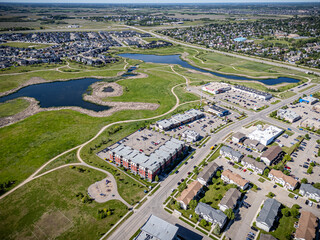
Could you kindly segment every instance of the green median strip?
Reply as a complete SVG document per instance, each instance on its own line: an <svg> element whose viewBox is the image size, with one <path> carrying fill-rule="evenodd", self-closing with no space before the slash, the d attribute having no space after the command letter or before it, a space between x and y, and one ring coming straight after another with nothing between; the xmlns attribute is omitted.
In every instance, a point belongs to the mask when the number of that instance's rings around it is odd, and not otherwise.
<svg viewBox="0 0 320 240"><path fill-rule="evenodd" d="M186 220L182 217L179 217L179 219L183 221L193 227L195 227L195 225Z"/></svg>

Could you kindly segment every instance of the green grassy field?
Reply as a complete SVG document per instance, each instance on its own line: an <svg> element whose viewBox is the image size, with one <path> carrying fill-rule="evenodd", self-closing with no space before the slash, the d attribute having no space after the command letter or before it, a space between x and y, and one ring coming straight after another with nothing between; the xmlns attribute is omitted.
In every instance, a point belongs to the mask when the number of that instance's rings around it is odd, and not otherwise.
<svg viewBox="0 0 320 240"><path fill-rule="evenodd" d="M200 97L187 91L185 85L183 85L176 87L174 90L175 94L176 93L180 100L180 103L183 103L191 101L200 100Z"/></svg>
<svg viewBox="0 0 320 240"><path fill-rule="evenodd" d="M0 173L0 183L10 180L19 183L30 175L38 168L47 161L60 153L73 147L83 142L94 135L104 125L105 119L101 118L94 118L74 111L62 110L61 111L41 112L22 121L4 128L0 129L0 159L1 168Z"/></svg>
<svg viewBox="0 0 320 240"><path fill-rule="evenodd" d="M117 83L122 85L124 90L122 96L108 98L102 99L105 101L122 101L126 102L130 101L137 102L143 102L156 103L161 105L154 113L162 113L167 111L174 106L176 100L175 99L171 92L171 88L176 85L180 83L184 83L184 79L181 77L173 73L169 67L165 67L161 68L167 71L161 71L155 68L151 68L147 66L151 64L141 64L138 71L140 72L144 72L148 74L148 78L126 79L122 80ZM153 65L155 67L158 65ZM188 96L191 94L185 95Z"/></svg>
<svg viewBox="0 0 320 240"><path fill-rule="evenodd" d="M224 181L220 179L222 178L216 178L218 179L213 178L212 180L212 184L209 185L204 197L200 200L200 201L205 203L209 205L214 208L219 209L218 205L220 202L222 198L229 189L233 187L233 185L231 184L227 184L227 185L222 182Z"/></svg>
<svg viewBox="0 0 320 240"><path fill-rule="evenodd" d="M22 111L28 107L30 105L28 101L23 99L15 99L11 101L10 101L0 104L0 118L5 117L11 116L16 114Z"/></svg>
<svg viewBox="0 0 320 240"><path fill-rule="evenodd" d="M115 200L109 201L105 203L84 203L75 195L79 192L86 194L88 187L95 182L105 178L105 174L91 169L81 173L75 169L64 168L44 176L29 183L25 186L17 190L12 194L0 200L0 219L1 223L0 230L0 239L42 239L46 238L65 239L98 239L106 232L127 212L127 208L122 202ZM97 214L99 209L109 208L113 210L113 214L103 219L97 219Z"/></svg>
<svg viewBox="0 0 320 240"><path fill-rule="evenodd" d="M291 91L288 91L278 94L279 97L283 99L289 98L296 95L297 94Z"/></svg>
<svg viewBox="0 0 320 240"><path fill-rule="evenodd" d="M43 173L47 171L63 165L66 164L75 163L79 162L76 155L77 149L76 149L58 158L46 166L43 170L39 172L39 174Z"/></svg>

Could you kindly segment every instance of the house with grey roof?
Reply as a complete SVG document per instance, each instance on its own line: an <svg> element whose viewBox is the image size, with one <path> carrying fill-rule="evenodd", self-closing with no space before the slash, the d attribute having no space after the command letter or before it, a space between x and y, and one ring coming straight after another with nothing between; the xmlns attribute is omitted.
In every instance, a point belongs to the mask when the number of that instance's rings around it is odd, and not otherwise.
<svg viewBox="0 0 320 240"><path fill-rule="evenodd" d="M299 193L303 196L306 196L308 198L315 200L315 201L320 202L320 189L318 189L314 187L310 184L304 184L302 183L300 187Z"/></svg>
<svg viewBox="0 0 320 240"><path fill-rule="evenodd" d="M247 157L242 158L241 163L244 167L252 170L259 174L263 174L264 171L267 167L265 163L261 161L256 161L255 159Z"/></svg>
<svg viewBox="0 0 320 240"><path fill-rule="evenodd" d="M240 162L240 161L243 157L244 155L241 153L235 150L228 146L222 146L220 149L220 154L225 157L226 157L235 162Z"/></svg>
<svg viewBox="0 0 320 240"><path fill-rule="evenodd" d="M230 188L225 194L218 205L220 209L220 210L224 212L226 210L230 208L232 209L236 208L236 206L240 204L241 192L235 188Z"/></svg>
<svg viewBox="0 0 320 240"><path fill-rule="evenodd" d="M233 142L238 143L243 141L246 137L246 135L240 132L235 132L237 133L233 134L232 139Z"/></svg>
<svg viewBox="0 0 320 240"><path fill-rule="evenodd" d="M261 229L267 232L269 232L277 219L278 215L281 205L277 200L269 198L267 198L264 202L263 208L261 210L258 217L256 219L256 226Z"/></svg>
<svg viewBox="0 0 320 240"><path fill-rule="evenodd" d="M215 209L210 206L210 205L200 202L199 202L195 210L195 213L199 215L200 217L213 224L219 224L220 228L223 228L227 220L227 216L220 210Z"/></svg>
<svg viewBox="0 0 320 240"><path fill-rule="evenodd" d="M179 228L154 215L151 215L144 225L142 226L141 231L137 237L136 236L135 240L148 240L152 239L157 240L176 240L177 238L177 233Z"/></svg>
<svg viewBox="0 0 320 240"><path fill-rule="evenodd" d="M214 162L209 162L211 163L208 163L198 175L198 176L197 180L203 185L207 185L207 184L212 178L220 168L220 166Z"/></svg>

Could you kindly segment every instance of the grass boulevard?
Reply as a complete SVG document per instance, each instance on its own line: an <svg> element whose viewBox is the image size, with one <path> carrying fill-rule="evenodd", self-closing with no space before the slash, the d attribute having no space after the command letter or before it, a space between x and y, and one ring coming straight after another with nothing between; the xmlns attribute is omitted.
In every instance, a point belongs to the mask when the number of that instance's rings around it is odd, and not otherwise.
<svg viewBox="0 0 320 240"><path fill-rule="evenodd" d="M128 206L137 206L138 202L146 195L142 192L147 189L144 184L97 157L95 153L142 127L147 125L154 121L196 106L200 98L188 92L184 88L190 84L202 81L223 80L219 78L191 72L178 66L158 64L144 63L134 60L127 60L121 59L118 63L102 69L97 69L69 62L51 69L31 68L9 70L0 74L0 91L5 92L27 84L30 78L37 77L50 81L88 76L113 77L133 64L140 63L138 72L146 73L149 77L138 79L125 79L117 81L125 90L122 96L103 99L107 101L125 101L158 103L160 107L154 111L119 111L108 117L98 118L92 117L70 110L64 110L44 112L39 113L14 124L0 129L0 145L3 146L0 151L1 166L0 175L1 182L14 182L0 197L0 220L3 224L0 228L0 238L24 238L30 236L66 239L91 239L101 237L117 223L128 211ZM227 72L230 59L210 58L216 53L207 53L179 46L156 50L147 50L143 53L160 53L164 54L188 52L187 58L194 62L200 67L209 67L213 70ZM106 177L113 177L117 185L119 196L115 199L102 204L94 202L84 202L78 197L79 193L85 194L89 185ZM236 58L232 73L237 70L239 75L249 69L246 74L257 77L266 75L274 77L286 75L290 72L300 79L305 78L304 74L273 67L253 71L256 67L257 62L252 66L244 60L240 60L242 67L236 66ZM13 115L27 107L26 102L19 100L0 105L0 117ZM58 229L47 229L44 236L43 230L48 223L49 218L64 222L65 226ZM100 209L110 209L111 215L103 219L98 219L97 214ZM251 83L252 86L266 87L256 83ZM228 61L223 65L220 61ZM25 206L23 211L20 206ZM204 64L204 59L208 59Z"/></svg>

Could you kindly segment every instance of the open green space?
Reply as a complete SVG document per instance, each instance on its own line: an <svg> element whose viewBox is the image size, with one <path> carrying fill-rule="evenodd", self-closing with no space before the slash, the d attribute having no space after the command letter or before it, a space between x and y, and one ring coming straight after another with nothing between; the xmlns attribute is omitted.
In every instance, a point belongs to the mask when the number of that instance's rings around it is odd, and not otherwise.
<svg viewBox="0 0 320 240"><path fill-rule="evenodd" d="M295 211L294 208L291 208L285 207L281 209L282 212L285 211L289 212L288 216L286 216L281 213L280 214L280 220L276 223L275 230L269 233L262 230L261 231L261 232L266 234L270 234L276 238L280 240L292 239L291 238L292 233L295 231L294 224L294 223L298 221L298 217L297 219L296 216L292 215L292 212Z"/></svg>
<svg viewBox="0 0 320 240"><path fill-rule="evenodd" d="M42 239L48 238L53 239L98 239L114 225L127 211L127 207L120 201L114 200L103 203L89 202L83 203L81 198L75 196L79 193L86 195L87 189L93 183L106 177L105 173L83 167L85 171L81 172L76 169L71 169L67 167L48 174L38 179L34 180L0 201L0 219L1 223L0 230L0 239L27 239L29 238ZM98 210L102 209L110 209L112 214L102 219L98 219Z"/></svg>
<svg viewBox="0 0 320 240"><path fill-rule="evenodd" d="M171 70L168 66L166 68L169 72L165 71L161 71L157 69L148 68L146 73L148 74L148 78L124 79L117 83L123 86L123 95L116 97L111 97L103 99L105 101L119 101L126 102L130 101L137 102L146 102L160 104L160 107L153 113L162 113L168 111L175 103L176 99L171 92L171 88L176 85L180 83L184 83L184 79L182 77L170 72ZM144 64L141 64L138 71L141 71L146 69Z"/></svg>
<svg viewBox="0 0 320 240"><path fill-rule="evenodd" d="M191 101L200 100L200 98L196 95L187 91L185 85L181 85L177 87L175 87L174 91L177 95L180 100L180 103L183 103Z"/></svg>
<svg viewBox="0 0 320 240"><path fill-rule="evenodd" d="M200 201L205 203L216 209L219 209L218 205L225 194L229 189L237 186L230 184L224 184L222 179L220 178L213 178L212 181L212 185L211 183L208 187L208 190L206 191L204 196Z"/></svg>
<svg viewBox="0 0 320 240"><path fill-rule="evenodd" d="M291 91L288 91L278 94L279 97L283 99L286 99L296 95L296 93Z"/></svg>
<svg viewBox="0 0 320 240"><path fill-rule="evenodd" d="M60 110L62 111L41 112L24 120L0 129L0 159L1 168L0 173L0 182L15 181L16 184L25 179L43 164L60 153L76 146L93 136L104 125L105 119L101 118L95 118L69 110Z"/></svg>
<svg viewBox="0 0 320 240"><path fill-rule="evenodd" d="M28 101L24 99L15 99L11 101L10 101L0 104L0 118L5 117L11 116L16 114L24 110L30 105Z"/></svg>
<svg viewBox="0 0 320 240"><path fill-rule="evenodd" d="M76 155L77 149L76 149L72 151L68 153L67 153L60 157L56 159L52 162L50 163L39 172L39 174L41 174L47 171L63 165L68 164L75 163L79 162Z"/></svg>

